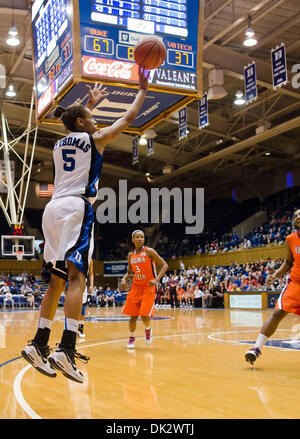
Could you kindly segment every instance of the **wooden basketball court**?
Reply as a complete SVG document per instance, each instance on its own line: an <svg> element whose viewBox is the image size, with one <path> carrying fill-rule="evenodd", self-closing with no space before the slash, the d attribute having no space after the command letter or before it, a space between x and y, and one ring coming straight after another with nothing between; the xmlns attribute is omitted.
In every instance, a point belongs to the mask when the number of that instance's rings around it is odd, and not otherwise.
<svg viewBox="0 0 300 439"><path fill-rule="evenodd" d="M244 361L244 353L255 338L262 323L271 311L257 311L198 309L158 309L153 320L153 343L145 346L142 322L138 320L136 350L127 352L128 323L120 308L98 309L88 307L85 327L86 337L78 342L77 350L91 358L87 365L77 362L86 377L85 384L78 384L66 379L61 373L54 379L45 377L31 367L20 355L20 351L33 336L37 325L39 310L2 311L0 327L0 419L259 419L298 419L300 415L298 400L300 385L300 329L300 320L295 316L288 314L273 340L277 347L266 346L254 368ZM50 341L52 348L59 340L63 325L63 311L60 307L57 312Z"/></svg>

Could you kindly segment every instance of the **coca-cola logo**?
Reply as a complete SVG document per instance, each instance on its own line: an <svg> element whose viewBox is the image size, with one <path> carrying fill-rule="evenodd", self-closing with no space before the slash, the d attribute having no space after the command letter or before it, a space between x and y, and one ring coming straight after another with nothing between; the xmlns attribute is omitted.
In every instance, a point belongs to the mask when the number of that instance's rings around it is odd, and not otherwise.
<svg viewBox="0 0 300 439"><path fill-rule="evenodd" d="M37 107L37 113L40 114L48 105L52 100L53 98L53 84L51 84L38 101Z"/></svg>
<svg viewBox="0 0 300 439"><path fill-rule="evenodd" d="M117 79L130 80L138 80L138 69L136 64L132 63L125 62L113 60L104 59L93 57L83 56L83 73L86 74L95 76L103 76Z"/></svg>

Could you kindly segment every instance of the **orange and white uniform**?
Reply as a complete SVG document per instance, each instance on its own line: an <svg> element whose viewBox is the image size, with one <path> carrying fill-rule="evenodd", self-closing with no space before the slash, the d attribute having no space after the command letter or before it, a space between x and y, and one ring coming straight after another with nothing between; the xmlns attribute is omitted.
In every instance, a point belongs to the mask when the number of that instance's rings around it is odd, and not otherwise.
<svg viewBox="0 0 300 439"><path fill-rule="evenodd" d="M185 296L185 290L180 286L178 286L177 289L177 296L178 300L182 300Z"/></svg>
<svg viewBox="0 0 300 439"><path fill-rule="evenodd" d="M147 284L156 277L156 269L154 261L146 255L146 247L144 246L139 253L133 252L130 258L130 263L133 273L133 280L131 288L127 296L125 304L122 311L124 314L132 316L146 316L151 317L154 313L154 308L156 293L156 286L151 286Z"/></svg>
<svg viewBox="0 0 300 439"><path fill-rule="evenodd" d="M286 237L287 244L288 244L293 255L294 260L293 265L291 269L288 281L281 293L275 306L276 309L279 309L289 313L293 313L300 316L300 235L300 231L296 231Z"/></svg>

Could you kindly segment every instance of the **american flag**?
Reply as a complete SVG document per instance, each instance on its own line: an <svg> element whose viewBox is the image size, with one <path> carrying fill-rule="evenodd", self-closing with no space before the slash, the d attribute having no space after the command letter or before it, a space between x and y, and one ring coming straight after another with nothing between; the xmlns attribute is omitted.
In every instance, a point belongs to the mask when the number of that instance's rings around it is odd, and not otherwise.
<svg viewBox="0 0 300 439"><path fill-rule="evenodd" d="M39 196L42 198L50 198L52 197L54 185L53 184L41 183L39 185Z"/></svg>

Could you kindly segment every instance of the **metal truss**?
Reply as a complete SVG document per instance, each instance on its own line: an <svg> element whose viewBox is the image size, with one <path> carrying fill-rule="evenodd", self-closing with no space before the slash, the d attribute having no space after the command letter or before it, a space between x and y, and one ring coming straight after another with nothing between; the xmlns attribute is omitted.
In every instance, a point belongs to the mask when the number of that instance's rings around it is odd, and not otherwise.
<svg viewBox="0 0 300 439"><path fill-rule="evenodd" d="M0 157L3 156L5 171L5 178L1 182L6 189L6 193L0 193L0 205L3 211L9 226L13 224L22 224L23 220L30 180L38 129L36 125L32 128L33 111L35 96L35 92L33 89L27 127L21 135L11 140L8 139L8 123L4 112L3 103L0 103L1 122L2 132L2 137L0 140ZM11 166L13 160L21 161L22 170L20 178L13 181ZM15 147L23 138L26 138L23 157L17 152ZM31 152L29 155L29 141L32 134L33 140ZM14 171L17 171L16 166Z"/></svg>

